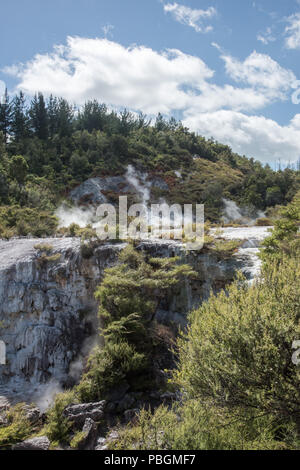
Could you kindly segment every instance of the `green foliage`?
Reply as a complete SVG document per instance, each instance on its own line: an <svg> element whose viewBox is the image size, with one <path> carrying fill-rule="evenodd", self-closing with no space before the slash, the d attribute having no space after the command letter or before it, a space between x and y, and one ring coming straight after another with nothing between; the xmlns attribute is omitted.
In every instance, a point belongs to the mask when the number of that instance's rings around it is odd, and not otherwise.
<svg viewBox="0 0 300 470"><path fill-rule="evenodd" d="M263 209L271 206L289 203L299 187L299 171L290 169L275 172L268 166L263 166L258 162L235 154L230 148L211 139L207 140L190 131L172 118L168 121L160 114L153 125L144 115L135 116L126 110L120 113L110 112L105 104L90 100L77 112L66 100L51 96L47 101L40 92L30 103L22 93L12 99L7 95L0 108L0 204L10 206L18 204L23 207L53 212L57 205L73 187L90 177L123 174L128 164L132 164L139 169L155 176L160 176L169 186L168 192L154 187L150 198L157 202L161 196L171 203L205 203L206 219L219 222L223 208L222 198L227 197L242 205ZM28 226L20 226L13 232L21 235L26 234ZM47 236L47 227L41 227L39 233ZM175 176L175 170L180 170L182 178Z"/></svg>
<svg viewBox="0 0 300 470"><path fill-rule="evenodd" d="M23 156L19 155L17 156L13 156L10 161L9 167L10 175L13 178L17 181L19 185L23 185L29 168L27 163Z"/></svg>
<svg viewBox="0 0 300 470"><path fill-rule="evenodd" d="M218 240L214 240L212 246L211 245L211 250L216 253L219 257L221 259L229 258L236 252L243 242L239 240L220 240L216 239Z"/></svg>
<svg viewBox="0 0 300 470"><path fill-rule="evenodd" d="M86 437L86 433L81 431L80 431L75 434L70 443L70 447L73 449L78 449L78 447L81 443Z"/></svg>
<svg viewBox="0 0 300 470"><path fill-rule="evenodd" d="M16 235L26 235L30 234L37 237L45 235L49 236L54 235L58 224L56 217L52 215L48 212L30 208L23 208L17 205L10 206L0 206L0 236L4 236L3 232L11 230L11 236ZM2 228L2 235L1 232L1 226Z"/></svg>
<svg viewBox="0 0 300 470"><path fill-rule="evenodd" d="M99 314L104 346L95 350L89 359L88 370L77 389L81 400L88 401L101 399L115 387L125 382L133 388L140 386L148 382L153 373L151 362L153 351L153 336L151 332L154 316L160 301L168 290L184 281L187 277L192 276L193 272L189 266L178 264L178 259L174 258L166 259L146 259L145 255L136 251L130 244L121 252L118 265L105 271L105 275L101 285L96 292L96 298L100 301Z"/></svg>
<svg viewBox="0 0 300 470"><path fill-rule="evenodd" d="M34 246L34 249L38 250L47 254L51 253L51 252L53 249L53 245L52 245L45 243L41 243L43 244L38 244Z"/></svg>
<svg viewBox="0 0 300 470"><path fill-rule="evenodd" d="M275 221L274 228L270 237L264 240L261 256L264 261L267 262L271 259L275 259L280 260L283 251L287 256L299 256L300 246L299 225L300 227L300 191L295 196L290 204L286 207L281 209L279 213L280 217L279 219Z"/></svg>
<svg viewBox="0 0 300 470"><path fill-rule="evenodd" d="M177 381L190 398L212 399L216 405L227 408L243 407L247 410L255 410L259 413L266 413L281 421L295 420L299 419L300 400L299 389L300 370L292 362L292 342L300 336L299 316L300 312L299 293L300 271L298 260L284 258L279 266L275 263L271 263L264 269L261 280L249 288L241 278L228 288L228 293L222 292L217 296L213 296L190 316L190 326L184 338L179 341L180 365L176 375Z"/></svg>
<svg viewBox="0 0 300 470"><path fill-rule="evenodd" d="M110 450L227 450L286 450L298 447L297 435L294 424L278 426L270 416L247 413L242 410L238 410L229 412L215 406L211 403L202 403L197 400L190 400L180 405L175 405L171 410L164 406L160 406L154 413L143 409L137 417L137 423L119 430L120 438L110 444Z"/></svg>
<svg viewBox="0 0 300 470"><path fill-rule="evenodd" d="M0 428L0 448L6 448L12 445L22 441L28 438L32 432L32 426L27 419L23 403L20 403L9 409L6 413L6 417L8 421L8 425Z"/></svg>
<svg viewBox="0 0 300 470"><path fill-rule="evenodd" d="M69 433L72 425L63 415L63 411L68 405L77 403L76 395L72 391L56 394L54 405L51 408L47 413L47 419L45 428L45 432L48 437L54 446L60 443L67 443L69 439Z"/></svg>

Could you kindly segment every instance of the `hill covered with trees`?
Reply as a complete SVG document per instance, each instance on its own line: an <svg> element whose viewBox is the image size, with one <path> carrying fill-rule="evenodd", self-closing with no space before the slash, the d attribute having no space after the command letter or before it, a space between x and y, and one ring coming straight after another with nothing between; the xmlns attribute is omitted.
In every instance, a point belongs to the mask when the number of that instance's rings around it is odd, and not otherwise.
<svg viewBox="0 0 300 470"><path fill-rule="evenodd" d="M104 104L92 100L79 109L62 98L51 97L47 100L40 92L31 100L21 93L11 99L7 94L0 107L0 232L1 236L26 235L30 226L33 236L54 235L57 224L53 216L55 209L72 188L90 177L123 174L129 163L153 176L159 175L168 183L169 191L165 192L157 190L157 197L163 196L171 203L204 203L206 208L206 218L214 222L219 222L223 207L223 197L232 199L242 206L263 210L276 205L289 203L299 187L299 170L288 168L275 172L268 165L264 166L259 162L234 153L229 147L191 132L173 118L167 120L160 114L153 121L142 114L136 115L126 110L119 113L112 111ZM32 221L36 222L32 230Z"/></svg>

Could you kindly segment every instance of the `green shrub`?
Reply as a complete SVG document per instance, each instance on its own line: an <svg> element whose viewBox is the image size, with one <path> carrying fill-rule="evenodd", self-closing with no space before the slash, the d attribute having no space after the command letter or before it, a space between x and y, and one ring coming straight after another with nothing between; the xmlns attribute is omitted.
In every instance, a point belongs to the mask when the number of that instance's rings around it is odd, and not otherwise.
<svg viewBox="0 0 300 470"><path fill-rule="evenodd" d="M32 432L32 426L28 420L27 421L26 414L24 409L25 403L20 403L10 409L6 412L6 416L8 421L8 425L0 428L0 449L9 447L28 438Z"/></svg>
<svg viewBox="0 0 300 470"><path fill-rule="evenodd" d="M242 409L231 411L216 407L211 403L202 403L198 400L190 400L180 405L175 405L171 410L165 406L161 406L153 413L144 409L137 415L136 422L118 430L119 434L118 440L112 441L109 445L110 450L240 450L286 450L298 447L296 428L292 425L278 425L270 416L262 415L258 416L251 412L247 413ZM281 436L286 436L285 441Z"/></svg>
<svg viewBox="0 0 300 470"><path fill-rule="evenodd" d="M39 251L44 252L48 254L52 252L53 250L53 245L52 245L45 243L40 243L42 244L38 244L34 245L34 249L38 250Z"/></svg>
<svg viewBox="0 0 300 470"><path fill-rule="evenodd" d="M45 428L45 432L48 437L54 446L56 446L60 443L69 443L69 435L72 425L63 415L63 411L68 405L78 403L74 392L68 391L69 392L60 393L56 395L54 404L47 413L47 419Z"/></svg>
<svg viewBox="0 0 300 470"><path fill-rule="evenodd" d="M85 439L86 435L86 433L81 431L75 434L70 443L70 447L73 449L77 449L81 442Z"/></svg>
<svg viewBox="0 0 300 470"><path fill-rule="evenodd" d="M256 226L265 226L269 227L273 225L273 221L270 218L264 217L260 218L259 217L256 221Z"/></svg>
<svg viewBox="0 0 300 470"><path fill-rule="evenodd" d="M300 369L292 363L292 342L300 338L300 326L299 322L300 308L299 298L300 268L298 259L283 258L279 266L276 262L268 264L262 274L262 278L250 287L240 279L228 288L228 292L213 296L196 311L190 315L190 326L184 338L179 340L180 361L178 370L175 375L175 379L189 397L212 401L218 406L228 408L243 407L247 410L256 410L258 414L265 413L282 422L297 421L300 417L300 393L299 389Z"/></svg>
<svg viewBox="0 0 300 470"><path fill-rule="evenodd" d="M118 265L105 270L105 275L101 285L96 292L96 298L100 301L99 313L103 346L94 351L88 362L87 371L77 389L80 399L86 401L91 401L105 398L112 389L125 382L129 384L133 389L142 389L149 386L149 381L153 380L153 367L151 361L154 345L154 340L151 330L152 321L160 301L164 296L167 290L179 284L194 274L190 266L178 264L178 258L160 259L146 259L145 255L137 251L129 244L120 254Z"/></svg>

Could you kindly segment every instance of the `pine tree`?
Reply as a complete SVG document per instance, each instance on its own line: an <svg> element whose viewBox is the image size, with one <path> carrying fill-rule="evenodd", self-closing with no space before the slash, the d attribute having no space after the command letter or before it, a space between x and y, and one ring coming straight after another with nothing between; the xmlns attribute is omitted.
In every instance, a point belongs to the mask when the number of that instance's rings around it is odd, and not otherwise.
<svg viewBox="0 0 300 470"><path fill-rule="evenodd" d="M16 142L20 142L21 141L28 136L29 131L28 118L26 111L25 101L25 97L22 90L19 95L15 96L15 97L12 103L11 130L13 135Z"/></svg>
<svg viewBox="0 0 300 470"><path fill-rule="evenodd" d="M39 139L43 140L47 140L49 135L48 124L49 124L47 108L45 102L43 95L40 93L35 96L31 103L31 106L29 112L31 124L31 127L34 133Z"/></svg>

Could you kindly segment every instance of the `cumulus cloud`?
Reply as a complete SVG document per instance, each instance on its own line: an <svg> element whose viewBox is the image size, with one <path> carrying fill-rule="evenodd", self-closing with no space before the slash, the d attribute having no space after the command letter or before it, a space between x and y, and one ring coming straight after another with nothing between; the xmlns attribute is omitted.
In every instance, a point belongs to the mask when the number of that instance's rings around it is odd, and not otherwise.
<svg viewBox="0 0 300 470"><path fill-rule="evenodd" d="M114 106L124 106L143 111L150 114L160 112L167 113L175 109L183 109L187 106L190 99L190 89L199 89L203 81L213 76L213 71L208 68L200 58L184 54L178 50L171 50L161 53L156 52L149 48L135 46L130 48L126 48L119 44L105 39L91 39L76 37L67 37L67 46L56 46L52 54L36 55L31 61L17 69L6 68L6 72L12 73L20 78L18 88L30 94L40 91L47 95L53 93L80 104L89 99L98 99Z"/></svg>
<svg viewBox="0 0 300 470"><path fill-rule="evenodd" d="M213 29L211 25L205 26L202 24L204 20L209 19L217 15L217 11L214 7L210 7L206 10L198 9L193 9L189 7L175 3L169 3L164 5L164 11L167 13L171 13L175 20L181 23L189 26L193 28L197 32L205 33L210 31Z"/></svg>
<svg viewBox="0 0 300 470"><path fill-rule="evenodd" d="M214 73L200 58L183 53L178 50L158 52L146 47L133 46L128 48L107 39L91 39L76 37L68 37L66 45L56 46L52 53L35 56L31 61L19 66L7 67L5 71L19 78L18 88L31 95L41 90L45 95L55 94L78 104L82 104L89 99L97 99L115 108L125 107L133 111L140 111L152 115L158 112L169 115L176 110L183 114L185 124L201 134L229 144L235 151L266 161L272 162L280 157L282 160L296 162L300 154L300 119L298 113L288 125L282 127L274 121L255 114L271 103L286 100L299 85L293 72L280 66L277 62L267 55L254 52L242 61L227 54L218 46L228 78L235 83L221 86L213 83Z"/></svg>
<svg viewBox="0 0 300 470"><path fill-rule="evenodd" d="M213 137L223 143L226 143L232 147L235 152L259 159L263 162L272 163L279 159L282 161L294 163L298 160L300 153L300 114L296 115L287 126L281 126L275 121L262 116L248 115L234 111L228 110L221 110L216 112L187 115L184 124L194 130L207 137Z"/></svg>
<svg viewBox="0 0 300 470"><path fill-rule="evenodd" d="M288 91L295 87L296 77L292 71L282 67L268 55L258 53L254 50L243 62L236 59L229 55L224 54L221 56L225 63L226 72L234 81L247 84L256 89L260 90L270 98L284 99Z"/></svg>
<svg viewBox="0 0 300 470"><path fill-rule="evenodd" d="M300 13L296 13L287 18L288 24L288 25L285 29L285 44L288 49L299 49L300 47Z"/></svg>

